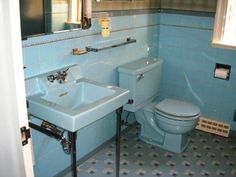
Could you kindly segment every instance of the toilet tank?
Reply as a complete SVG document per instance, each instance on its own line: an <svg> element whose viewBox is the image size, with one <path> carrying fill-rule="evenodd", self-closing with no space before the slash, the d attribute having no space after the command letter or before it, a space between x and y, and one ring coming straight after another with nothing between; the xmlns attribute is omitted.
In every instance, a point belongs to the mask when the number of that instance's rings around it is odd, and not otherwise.
<svg viewBox="0 0 236 177"><path fill-rule="evenodd" d="M130 63L125 64L119 67L118 66L119 78L119 86L126 89L130 90L130 96L129 103L124 106L124 109L128 111L134 112L141 108L146 104L150 102L158 95L159 89L161 71L161 67L163 62L163 60L156 58L142 58L144 59L137 60Z"/></svg>

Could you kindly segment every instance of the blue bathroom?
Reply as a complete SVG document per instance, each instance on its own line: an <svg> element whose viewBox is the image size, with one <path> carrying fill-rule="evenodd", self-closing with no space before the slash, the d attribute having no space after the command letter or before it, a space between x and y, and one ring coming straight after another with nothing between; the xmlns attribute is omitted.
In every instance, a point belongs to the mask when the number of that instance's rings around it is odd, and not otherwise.
<svg viewBox="0 0 236 177"><path fill-rule="evenodd" d="M219 176L236 177L236 25L236 0L50 0L20 0L9 0L0 2L1 12L0 23L2 27L1 34L1 60L2 100L1 111L3 115L1 127L1 142L5 142L0 153L0 176L71 177L186 177L215 177Z"/></svg>

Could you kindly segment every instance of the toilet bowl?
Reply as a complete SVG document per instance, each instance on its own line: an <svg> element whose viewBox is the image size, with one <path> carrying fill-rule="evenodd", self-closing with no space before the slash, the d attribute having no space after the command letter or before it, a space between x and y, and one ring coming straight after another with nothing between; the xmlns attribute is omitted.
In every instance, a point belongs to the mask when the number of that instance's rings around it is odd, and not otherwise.
<svg viewBox="0 0 236 177"><path fill-rule="evenodd" d="M200 117L200 112L199 108L195 106L190 103L178 100L170 99L165 99L159 103L155 102L152 102L145 106L141 109L135 112L136 120L140 123L141 127L140 138L147 143L151 144L176 153L180 153L184 151L187 147L188 143L187 137L187 133L193 129L196 125L198 121L199 115ZM188 107L193 109L184 110ZM173 102L177 104L177 109L175 104L172 104ZM160 107L164 109L160 110Z"/></svg>
<svg viewBox="0 0 236 177"><path fill-rule="evenodd" d="M196 125L201 114L199 108L191 103L181 100L167 98L159 102L152 101L158 97L159 92L159 88L161 68L163 61L159 59L155 58L143 58L143 59L123 65L118 68L119 74L119 86L130 90L130 97L129 104L124 105L124 109L128 111L134 112L137 121L141 126L140 139L147 143L158 146L169 151L179 153L183 152L186 148L188 144L187 133L192 130L193 130Z"/></svg>
<svg viewBox="0 0 236 177"><path fill-rule="evenodd" d="M161 129L169 133L178 134L185 133L190 131L196 126L198 119L200 116L200 109L196 106L188 102L172 99L165 99L159 103L155 106L155 112L156 122Z"/></svg>

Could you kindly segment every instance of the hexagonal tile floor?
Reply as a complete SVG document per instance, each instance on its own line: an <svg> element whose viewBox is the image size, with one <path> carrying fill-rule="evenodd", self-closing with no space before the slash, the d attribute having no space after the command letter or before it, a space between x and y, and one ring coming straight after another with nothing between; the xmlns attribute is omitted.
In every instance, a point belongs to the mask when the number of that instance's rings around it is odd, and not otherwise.
<svg viewBox="0 0 236 177"><path fill-rule="evenodd" d="M137 177L141 176L146 177L194 177L192 176L201 177L215 177L219 176L232 177L236 177L236 138L234 137L226 138L211 134L195 130L188 134L190 143L185 152L178 154L166 151L158 147L144 143L137 137L141 128L137 124L121 136L121 152L120 173L120 177ZM115 176L115 142L112 142L103 149L82 164L78 166L78 177L111 177ZM70 173L65 176L70 177Z"/></svg>

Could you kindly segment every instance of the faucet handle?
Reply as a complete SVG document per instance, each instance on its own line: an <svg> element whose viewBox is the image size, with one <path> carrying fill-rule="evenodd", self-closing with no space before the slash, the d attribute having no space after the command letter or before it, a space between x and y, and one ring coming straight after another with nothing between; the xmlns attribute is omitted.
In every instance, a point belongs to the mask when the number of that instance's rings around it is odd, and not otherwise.
<svg viewBox="0 0 236 177"><path fill-rule="evenodd" d="M68 72L68 70L71 68L68 68L62 72L65 73L67 76Z"/></svg>
<svg viewBox="0 0 236 177"><path fill-rule="evenodd" d="M55 72L57 73L53 74L47 76L47 80L52 83L56 80L61 84L62 83L66 82L66 80L67 82L66 77L68 73L69 68L66 69L66 70Z"/></svg>
<svg viewBox="0 0 236 177"><path fill-rule="evenodd" d="M68 74L66 70L64 71L63 72L62 70L61 75L65 77L66 75L67 77L67 73Z"/></svg>
<svg viewBox="0 0 236 177"><path fill-rule="evenodd" d="M52 74L48 76L47 75L47 80L52 83L52 81L53 83L55 79L56 79L54 75Z"/></svg>
<svg viewBox="0 0 236 177"><path fill-rule="evenodd" d="M65 70L57 72L57 74L65 77L66 76L67 76L69 68L68 68Z"/></svg>

